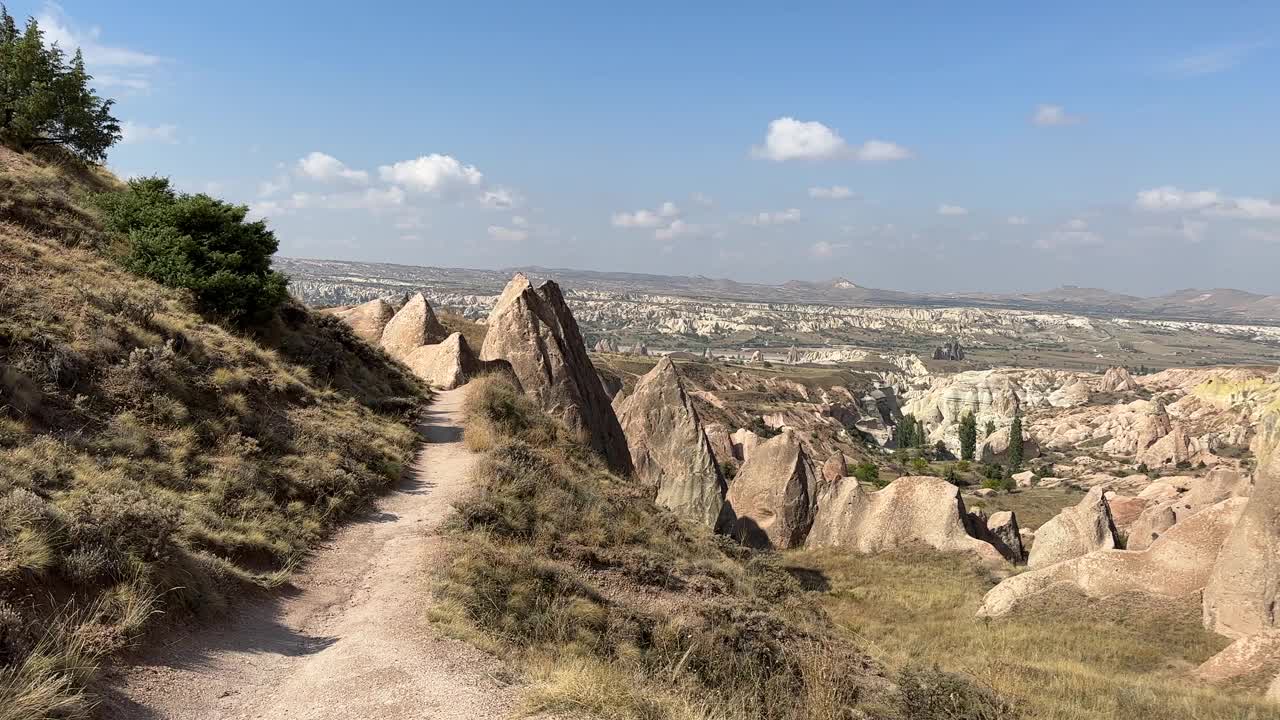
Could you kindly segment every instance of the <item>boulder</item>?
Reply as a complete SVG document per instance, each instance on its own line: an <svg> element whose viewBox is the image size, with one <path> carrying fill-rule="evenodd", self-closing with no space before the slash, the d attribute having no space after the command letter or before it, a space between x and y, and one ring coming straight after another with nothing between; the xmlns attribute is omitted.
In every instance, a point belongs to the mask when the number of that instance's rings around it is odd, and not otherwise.
<svg viewBox="0 0 1280 720"><path fill-rule="evenodd" d="M821 477L823 481L828 482L834 481L846 475L848 466L848 460L842 452L838 451L823 464L821 471Z"/></svg>
<svg viewBox="0 0 1280 720"><path fill-rule="evenodd" d="M877 553L923 545L942 551L972 554L988 564L1002 565L1001 553L993 546L970 535L968 526L971 521L958 488L940 478L928 476L905 476L895 480L882 490L868 493L853 477L845 477L823 486L818 503L818 511L806 545L813 547L837 547L860 553Z"/></svg>
<svg viewBox="0 0 1280 720"><path fill-rule="evenodd" d="M736 462L740 460L735 453L733 441L726 427L720 424L712 423L704 426L704 432L711 445L714 456L721 465L726 462Z"/></svg>
<svg viewBox="0 0 1280 720"><path fill-rule="evenodd" d="M719 524L727 486L692 401L686 392L676 367L670 359L663 358L639 381L630 395L617 406L617 416L628 442L635 479L653 488L656 505L669 509L682 518L714 529Z"/></svg>
<svg viewBox="0 0 1280 720"><path fill-rule="evenodd" d="M1075 407L1088 404L1090 397L1089 388L1082 379L1076 378L1048 395L1048 401L1051 406L1060 408Z"/></svg>
<svg viewBox="0 0 1280 720"><path fill-rule="evenodd" d="M477 357L461 334L456 332L448 336L442 343L417 347L404 358L404 362L417 377L440 389L449 390L461 386L480 373L484 365Z"/></svg>
<svg viewBox="0 0 1280 720"><path fill-rule="evenodd" d="M353 307L334 310L333 314L344 321L358 337L373 345L379 345L385 327L395 314L395 310L386 300L379 298Z"/></svg>
<svg viewBox="0 0 1280 720"><path fill-rule="evenodd" d="M1103 598L1133 592L1178 599L1194 596L1207 582L1223 541L1243 509L1244 500L1232 499L1210 508L1165 533L1145 551L1100 550L1042 567L1008 578L988 592L978 614L983 617L996 617L1006 614L1022 602L1058 587L1072 587L1093 598ZM1038 533L1037 545L1032 549L1049 540Z"/></svg>
<svg viewBox="0 0 1280 720"><path fill-rule="evenodd" d="M1017 487L1022 488L1032 487L1036 478L1035 474L1031 471L1028 470L1012 474L1011 477L1015 482Z"/></svg>
<svg viewBox="0 0 1280 720"><path fill-rule="evenodd" d="M733 517L732 535L739 541L752 547L784 549L800 546L804 543L814 519L817 475L796 434L788 431L761 443L750 452L731 485L726 498Z"/></svg>
<svg viewBox="0 0 1280 720"><path fill-rule="evenodd" d="M1126 549L1141 550L1149 546L1154 539L1174 525L1202 510L1228 498L1248 496L1251 486L1247 477L1236 471L1228 468L1217 468L1202 478L1179 476L1164 478L1153 483L1143 493L1150 493L1145 499L1147 505L1127 530ZM1116 519L1117 528L1122 524ZM1137 498L1144 499L1141 492Z"/></svg>
<svg viewBox="0 0 1280 720"><path fill-rule="evenodd" d="M632 469L626 439L597 373L587 354L580 331L556 283L548 280L535 290L525 275L517 273L506 287L489 315L487 335L480 355L482 360L504 360L509 363L523 390L547 412L562 419L571 429L586 439L592 448L606 460L613 470L626 474Z"/></svg>
<svg viewBox="0 0 1280 720"><path fill-rule="evenodd" d="M1111 367L1106 370L1099 384L1099 392L1131 392L1136 391L1141 388L1125 367Z"/></svg>
<svg viewBox="0 0 1280 720"><path fill-rule="evenodd" d="M999 541L991 543L1011 562L1021 562L1025 557L1021 532L1014 511L1001 511L993 514L987 519L986 527L989 535Z"/></svg>
<svg viewBox="0 0 1280 720"><path fill-rule="evenodd" d="M762 443L763 439L751 430L745 428L741 428L732 433L731 438L735 457L744 462L748 460L754 449Z"/></svg>
<svg viewBox="0 0 1280 720"><path fill-rule="evenodd" d="M1104 493L1111 512L1114 527L1122 534L1126 534L1148 505L1148 500L1140 497L1123 496L1113 492Z"/></svg>
<svg viewBox="0 0 1280 720"><path fill-rule="evenodd" d="M1136 459L1140 464L1144 464L1150 467L1157 467L1190 463L1195 455L1191 439L1180 423L1173 423L1171 430L1163 436L1137 454Z"/></svg>
<svg viewBox="0 0 1280 720"><path fill-rule="evenodd" d="M1180 502L1179 497L1174 498L1148 504L1126 530L1126 548L1132 550L1145 550L1162 534L1178 522L1178 516L1176 507Z"/></svg>
<svg viewBox="0 0 1280 720"><path fill-rule="evenodd" d="M1031 529L1019 527L1019 534L1021 545L1023 549L1024 557L1028 554L1035 541L1035 532Z"/></svg>
<svg viewBox="0 0 1280 720"><path fill-rule="evenodd" d="M1010 435L1009 427L998 429L980 442L977 454L978 461L982 463L996 463L1006 461L1007 457ZM1040 451L1038 444L1024 432L1023 457L1024 461L1039 457Z"/></svg>
<svg viewBox="0 0 1280 720"><path fill-rule="evenodd" d="M1241 518L1226 540L1203 596L1203 616L1206 627L1229 637L1240 637L1278 628L1277 610L1280 606L1280 404L1275 404L1262 419L1252 449L1258 460L1254 483Z"/></svg>
<svg viewBox="0 0 1280 720"><path fill-rule="evenodd" d="M1256 679L1259 674L1273 675L1280 667L1280 631L1272 630L1239 638L1200 665L1196 671L1196 676L1201 680L1218 684L1246 682L1250 679Z"/></svg>
<svg viewBox="0 0 1280 720"><path fill-rule="evenodd" d="M763 356L761 350L754 350L750 356L749 362L754 363L759 363L763 362Z"/></svg>
<svg viewBox="0 0 1280 720"><path fill-rule="evenodd" d="M381 345L393 358L403 361L419 346L441 343L445 339L448 333L440 323L430 305L422 293L417 293L387 322L381 337Z"/></svg>
<svg viewBox="0 0 1280 720"><path fill-rule="evenodd" d="M1088 492L1078 505L1065 509L1036 530L1036 542L1028 557L1028 567L1037 568L1081 556L1097 550L1116 548L1115 533L1109 509L1101 487L1095 487Z"/></svg>

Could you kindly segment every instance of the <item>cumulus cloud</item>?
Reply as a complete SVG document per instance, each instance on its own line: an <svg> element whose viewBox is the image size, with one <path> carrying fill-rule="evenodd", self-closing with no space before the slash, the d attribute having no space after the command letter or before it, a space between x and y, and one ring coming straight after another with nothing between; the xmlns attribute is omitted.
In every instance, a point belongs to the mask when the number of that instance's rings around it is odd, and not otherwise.
<svg viewBox="0 0 1280 720"><path fill-rule="evenodd" d="M632 212L619 212L612 215L611 222L615 227L626 228L650 228L668 224L670 219L679 216L679 209L673 202L667 201L655 210L643 209Z"/></svg>
<svg viewBox="0 0 1280 720"><path fill-rule="evenodd" d="M1009 216L1006 221L1007 225L1020 226L1027 225L1029 221L1026 217L1022 216L1018 216Z"/></svg>
<svg viewBox="0 0 1280 720"><path fill-rule="evenodd" d="M379 175L382 180L423 192L436 193L457 187L478 186L483 182L483 175L475 166L465 165L452 156L433 153L413 159L379 167Z"/></svg>
<svg viewBox="0 0 1280 720"><path fill-rule="evenodd" d="M940 215L949 216L965 216L969 214L969 210L966 208L961 206L950 204L940 204L936 212Z"/></svg>
<svg viewBox="0 0 1280 720"><path fill-rule="evenodd" d="M665 227L658 228L655 232L655 238L664 241L669 241L681 236L697 234L701 232L701 227L697 225L691 224L681 219L677 218Z"/></svg>
<svg viewBox="0 0 1280 720"><path fill-rule="evenodd" d="M1280 219L1280 202L1264 198L1226 196L1215 190L1188 191L1172 186L1162 186L1138 192L1134 205L1141 210L1153 212L1178 211L1199 211L1205 214L1246 219Z"/></svg>
<svg viewBox="0 0 1280 720"><path fill-rule="evenodd" d="M826 241L820 241L813 243L810 247L810 251L811 255L821 258L829 257L838 250L844 249L849 247L849 243L833 243Z"/></svg>
<svg viewBox="0 0 1280 720"><path fill-rule="evenodd" d="M527 227L529 224L528 219L522 216L516 215L511 218L511 225L518 227Z"/></svg>
<svg viewBox="0 0 1280 720"><path fill-rule="evenodd" d="M1245 197L1229 198L1217 205L1205 209L1205 213L1222 216L1249 219L1280 219L1280 202L1262 198Z"/></svg>
<svg viewBox="0 0 1280 720"><path fill-rule="evenodd" d="M832 200L847 199L855 196L854 192L846 186L835 185L828 187L811 187L808 191L809 196L816 199L828 199Z"/></svg>
<svg viewBox="0 0 1280 720"><path fill-rule="evenodd" d="M305 177L324 182L336 180L344 180L363 184L369 182L369 174L365 171L352 169L336 158L323 152L313 151L298 161L296 167L298 172Z"/></svg>
<svg viewBox="0 0 1280 720"><path fill-rule="evenodd" d="M162 124L154 126L150 126L130 121L121 122L122 144L137 144L155 142L166 144L174 144L178 143L177 134L177 126L172 124Z"/></svg>
<svg viewBox="0 0 1280 720"><path fill-rule="evenodd" d="M1083 122L1083 117L1068 113L1062 105L1041 104L1036 107L1031 119L1033 124L1041 127L1062 126L1074 125Z"/></svg>
<svg viewBox="0 0 1280 720"><path fill-rule="evenodd" d="M869 140L859 146L852 146L833 129L818 121L801 121L791 117L781 117L770 122L763 145L751 148L753 156L780 162L792 160L822 160L842 158L849 158L867 161L885 161L902 159L910 157L910 151L895 143L882 140Z"/></svg>
<svg viewBox="0 0 1280 720"><path fill-rule="evenodd" d="M528 230L492 225L487 228L488 235L494 239L504 241L519 242L528 238Z"/></svg>
<svg viewBox="0 0 1280 720"><path fill-rule="evenodd" d="M749 225L758 226L766 226L786 224L797 222L801 217L801 213L796 207L779 211L763 211L751 216L744 218L744 223Z"/></svg>
<svg viewBox="0 0 1280 720"><path fill-rule="evenodd" d="M484 191L479 197L480 204L484 207L496 210L507 210L516 208L523 204L523 198L510 189L502 187L496 187Z"/></svg>

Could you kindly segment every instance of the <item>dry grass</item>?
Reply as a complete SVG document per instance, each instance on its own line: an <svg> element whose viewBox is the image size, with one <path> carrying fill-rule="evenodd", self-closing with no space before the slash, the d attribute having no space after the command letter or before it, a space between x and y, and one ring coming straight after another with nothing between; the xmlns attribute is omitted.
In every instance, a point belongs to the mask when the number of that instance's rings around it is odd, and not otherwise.
<svg viewBox="0 0 1280 720"><path fill-rule="evenodd" d="M754 553L698 527L688 526L653 505L645 491L607 472L601 463L500 377L476 380L468 395L467 443L486 452L476 468L477 496L459 505L454 558L442 574L435 620L448 629L515 660L531 682L529 709L610 718L836 719L867 711L876 717L1008 719L1013 712L973 713L986 693L963 677L939 672L928 676L958 689L965 711L956 713L925 691L939 682L892 686L849 635L839 632L772 555Z"/></svg>
<svg viewBox="0 0 1280 720"><path fill-rule="evenodd" d="M1041 720L1082 720L1148 718L1193 718L1197 720L1242 720L1280 717L1280 708L1258 699L1233 694L1193 683L1189 671L1226 645L1227 640L1201 629L1198 603L1168 604L1132 597L1103 602L1065 593L1031 610L988 622L974 618L982 597L992 584L984 571L964 559L922 552L861 557L826 551L803 551L787 556L786 566L821 577L819 598L834 622L864 640L877 658L891 667L934 662L946 669L970 674L1022 708L1026 718Z"/></svg>
<svg viewBox="0 0 1280 720"><path fill-rule="evenodd" d="M442 310L437 312L438 319L449 333L460 332L474 352L479 353L483 345L488 329L486 325L466 318L460 314L450 311Z"/></svg>
<svg viewBox="0 0 1280 720"><path fill-rule="evenodd" d="M0 222L0 708L23 708L24 717L62 716L85 704L79 690L93 664L136 638L159 610L170 620L220 611L234 594L275 586L323 535L401 475L411 461L417 438L410 413L423 400L423 389L407 373L353 336L345 327L290 305L252 335L234 334L194 314L187 296L128 274L92 249L107 244L55 231L64 220L96 233L90 212L71 213L51 202L39 222ZM33 175L32 193L53 186L75 210L81 190L96 190L60 167L20 156L19 179Z"/></svg>

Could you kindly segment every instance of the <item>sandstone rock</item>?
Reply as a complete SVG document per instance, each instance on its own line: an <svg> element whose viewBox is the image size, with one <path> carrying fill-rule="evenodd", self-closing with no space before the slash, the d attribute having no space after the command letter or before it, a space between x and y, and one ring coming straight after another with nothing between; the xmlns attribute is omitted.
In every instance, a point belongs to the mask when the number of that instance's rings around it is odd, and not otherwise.
<svg viewBox="0 0 1280 720"><path fill-rule="evenodd" d="M634 478L656 489L655 502L687 520L713 528L719 523L726 489L726 484L691 399L686 393L678 371L670 359L664 358L636 384L634 391L617 407L617 415L629 445Z"/></svg>
<svg viewBox="0 0 1280 720"><path fill-rule="evenodd" d="M386 325L381 336L381 345L393 358L403 361L419 346L441 343L447 335L445 328L441 325L434 312L422 293L417 293L397 312Z"/></svg>
<svg viewBox="0 0 1280 720"><path fill-rule="evenodd" d="M1140 387L1125 367L1111 367L1104 374L1099 384L1099 391L1104 392L1128 392L1137 391Z"/></svg>
<svg viewBox="0 0 1280 720"><path fill-rule="evenodd" d="M882 490L868 493L854 478L846 477L824 486L818 502L818 512L807 542L808 546L845 548L858 553L874 553L923 545L945 552L970 553L991 564L1002 564L1002 558L998 550L990 544L971 536L968 531L968 516L959 489L940 478L928 476L905 476L895 480Z"/></svg>
<svg viewBox="0 0 1280 720"><path fill-rule="evenodd" d="M1096 550L1116 548L1114 528L1108 506L1102 488L1092 488L1077 506L1065 509L1036 530L1036 542L1028 557L1028 568L1038 568L1084 555Z"/></svg>
<svg viewBox="0 0 1280 720"><path fill-rule="evenodd" d="M1276 404L1263 419L1252 448L1258 460L1258 467L1244 513L1226 541L1203 595L1203 613L1206 627L1228 637L1239 637L1277 628L1277 609L1280 605L1280 404Z"/></svg>
<svg viewBox="0 0 1280 720"><path fill-rule="evenodd" d="M516 274L498 299L489 316L487 333L480 357L484 360L507 360L526 393L548 412L563 419L570 428L587 439L594 450L603 456L615 471L629 473L631 465L627 443L612 407L586 351L579 329L556 283L548 280L535 291L524 274Z"/></svg>
<svg viewBox="0 0 1280 720"><path fill-rule="evenodd" d="M1228 683L1241 680L1268 670L1275 672L1280 666L1280 631L1273 630L1242 637L1238 639L1200 665L1195 672L1198 678L1213 683Z"/></svg>
<svg viewBox="0 0 1280 720"><path fill-rule="evenodd" d="M449 390L463 385L480 372L483 366L460 333L452 333L441 343L417 347L404 358L404 362L417 377L440 389Z"/></svg>
<svg viewBox="0 0 1280 720"><path fill-rule="evenodd" d="M756 447L765 441L758 435L749 429L744 428L740 428L730 435L733 445L734 455L740 460L744 462L748 460Z"/></svg>
<svg viewBox="0 0 1280 720"><path fill-rule="evenodd" d="M763 362L763 356L760 350L754 350L750 356L749 362L754 363L759 363Z"/></svg>
<svg viewBox="0 0 1280 720"><path fill-rule="evenodd" d="M1089 388L1082 379L1076 378L1057 390L1050 393L1048 401L1051 406L1059 408L1077 407L1087 404L1090 399Z"/></svg>
<svg viewBox="0 0 1280 720"><path fill-rule="evenodd" d="M848 467L848 460L842 452L838 451L823 464L821 471L821 477L823 481L828 482L834 481L846 475Z"/></svg>
<svg viewBox="0 0 1280 720"><path fill-rule="evenodd" d="M1157 440L1148 447L1137 454L1136 458L1139 463L1145 464L1149 467L1159 467L1169 465L1177 465L1191 462L1194 455L1191 440L1180 423L1174 423L1170 432Z"/></svg>
<svg viewBox="0 0 1280 720"><path fill-rule="evenodd" d="M1006 579L987 593L978 616L994 617L1006 614L1019 604L1059 585L1075 587L1090 597L1104 598L1124 593L1137 592L1171 598L1187 598L1203 588L1208 579L1224 539L1243 509L1244 501L1234 498L1202 512L1164 534L1145 551L1100 550L1032 570ZM1037 543L1049 541L1040 533Z"/></svg>
<svg viewBox="0 0 1280 720"><path fill-rule="evenodd" d="M979 462L986 463L996 463L1006 461L1010 439L1010 433L1009 428L1000 428L980 442L978 450L976 454ZM1024 461L1039 457L1040 451L1038 444L1024 433L1023 456Z"/></svg>
<svg viewBox="0 0 1280 720"><path fill-rule="evenodd" d="M1031 529L1020 527L1019 530L1019 534L1024 554L1024 558L1028 554L1035 540L1035 532Z"/></svg>
<svg viewBox="0 0 1280 720"><path fill-rule="evenodd" d="M995 490L990 488L980 488L972 492L975 496L984 498L991 497L995 496L997 494Z"/></svg>
<svg viewBox="0 0 1280 720"><path fill-rule="evenodd" d="M1024 488L1032 487L1036 477L1034 473L1028 470L1012 474L1011 477L1015 482L1017 487Z"/></svg>
<svg viewBox="0 0 1280 720"><path fill-rule="evenodd" d="M1177 497L1156 502L1150 502L1126 530L1126 548L1132 550L1145 550L1162 534L1178 522L1178 515L1175 508L1181 500Z"/></svg>
<svg viewBox="0 0 1280 720"><path fill-rule="evenodd" d="M614 341L610 338L601 338L595 345L593 349L595 352L602 353L618 353L618 348Z"/></svg>
<svg viewBox="0 0 1280 720"><path fill-rule="evenodd" d="M1026 557L1022 542L1021 530L1018 524L1015 513L1011 511L1002 511L992 514L988 519L986 525L988 531L999 543L992 543L1004 556L1012 562L1020 562Z"/></svg>
<svg viewBox="0 0 1280 720"><path fill-rule="evenodd" d="M815 471L800 442L793 432L786 432L761 443L750 452L729 489L726 500L733 516L733 537L752 547L784 549L798 546L804 543L814 519L817 478Z"/></svg>
<svg viewBox="0 0 1280 720"><path fill-rule="evenodd" d="M704 432L711 445L713 453L719 463L732 462L736 463L741 460L734 451L734 445L730 433L723 425L713 423L704 425Z"/></svg>
<svg viewBox="0 0 1280 720"><path fill-rule="evenodd" d="M1046 477L1041 479L1036 485L1041 488L1049 489L1061 487L1065 483L1065 479L1054 477Z"/></svg>
<svg viewBox="0 0 1280 720"><path fill-rule="evenodd" d="M1127 534L1129 530L1148 505L1148 500L1138 497L1123 496L1112 492L1106 492L1106 499L1111 512L1113 523L1116 530L1122 534Z"/></svg>
<svg viewBox="0 0 1280 720"><path fill-rule="evenodd" d="M385 327L395 314L394 308L383 299L379 298L354 307L334 311L333 314L348 324L357 336L369 343L375 345L379 344Z"/></svg>

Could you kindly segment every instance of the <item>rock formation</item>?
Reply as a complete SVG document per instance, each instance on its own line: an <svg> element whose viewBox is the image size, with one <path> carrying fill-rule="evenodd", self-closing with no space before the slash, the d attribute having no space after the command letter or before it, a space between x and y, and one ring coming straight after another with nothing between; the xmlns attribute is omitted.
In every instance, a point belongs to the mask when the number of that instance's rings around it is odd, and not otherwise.
<svg viewBox="0 0 1280 720"><path fill-rule="evenodd" d="M1112 367L1107 369L1099 383L1098 391L1115 393L1137 391L1140 387L1125 367Z"/></svg>
<svg viewBox="0 0 1280 720"><path fill-rule="evenodd" d="M824 485L818 500L818 511L806 545L814 547L838 547L861 553L875 553L922 545L946 552L970 553L987 563L1001 564L1001 553L989 543L972 537L968 531L969 517L957 487L940 478L928 476L905 476L895 480L882 490L868 493L855 478L846 477Z"/></svg>
<svg viewBox="0 0 1280 720"><path fill-rule="evenodd" d="M537 401L544 410L563 419L569 427L586 438L593 449L603 456L614 470L625 473L631 470L630 455L625 437L595 369L587 355L580 331L556 283L548 281L535 290L525 275L517 273L505 288L489 316L487 333L480 357L484 360L504 360L508 362L525 392Z"/></svg>
<svg viewBox="0 0 1280 720"><path fill-rule="evenodd" d="M744 462L748 460L753 452L764 440L758 435L749 429L741 428L731 434L731 438L734 456Z"/></svg>
<svg viewBox="0 0 1280 720"><path fill-rule="evenodd" d="M670 359L662 358L652 370L640 379L632 393L617 406L617 415L629 445L634 478L655 488L655 502L687 520L715 528L720 520L726 488L726 484L711 446L705 434L691 399L686 393L675 365Z"/></svg>
<svg viewBox="0 0 1280 720"><path fill-rule="evenodd" d="M332 313L348 324L356 335L367 342L374 345L379 344L385 327L395 314L395 310L386 300L379 298L350 308L336 309Z"/></svg>
<svg viewBox="0 0 1280 720"><path fill-rule="evenodd" d="M1137 592L1171 598L1184 598L1191 596L1205 586L1224 539L1242 511L1245 500L1231 499L1209 508L1163 535L1144 551L1105 549L1034 569L1003 581L988 593L979 612L979 616L1001 616L1022 602L1059 586L1075 588L1090 597L1103 598L1124 593ZM1038 533L1034 549L1049 540Z"/></svg>
<svg viewBox="0 0 1280 720"><path fill-rule="evenodd" d="M1252 448L1258 460L1253 488L1242 516L1224 544L1203 595L1203 614L1206 627L1228 637L1239 637L1277 629L1280 609L1280 404L1276 404L1263 419Z"/></svg>
<svg viewBox="0 0 1280 720"><path fill-rule="evenodd" d="M726 462L740 462L742 458L736 453L733 440L727 428L717 423L704 425L704 432L710 444L716 459L722 465Z"/></svg>
<svg viewBox="0 0 1280 720"><path fill-rule="evenodd" d="M461 386L480 373L495 370L510 371L505 362L500 361L484 362L480 361L463 336L455 332L440 343L416 347L403 361L417 377L440 389L449 390Z"/></svg>
<svg viewBox="0 0 1280 720"><path fill-rule="evenodd" d="M750 356L749 362L754 363L759 363L763 362L763 356L761 350L754 350Z"/></svg>
<svg viewBox="0 0 1280 720"><path fill-rule="evenodd" d="M832 482L846 475L848 467L848 460L842 452L838 451L825 461L821 469L821 477L824 482Z"/></svg>
<svg viewBox="0 0 1280 720"><path fill-rule="evenodd" d="M594 346L594 351L600 353L617 353L618 349L617 346L611 338L601 338Z"/></svg>
<svg viewBox="0 0 1280 720"><path fill-rule="evenodd" d="M785 432L761 443L750 452L730 487L727 496L727 502L734 518L732 534L741 542L754 547L783 549L800 546L804 543L813 522L815 507L816 473L798 438L791 432Z"/></svg>
<svg viewBox="0 0 1280 720"><path fill-rule="evenodd" d="M951 340L934 349L933 359L943 361L961 361L965 359L965 351L958 340Z"/></svg>
<svg viewBox="0 0 1280 720"><path fill-rule="evenodd" d="M1074 507L1065 509L1036 530L1036 541L1028 557L1028 568L1038 568L1082 556L1097 550L1116 548L1115 530L1102 487L1095 487Z"/></svg>
<svg viewBox="0 0 1280 720"><path fill-rule="evenodd" d="M380 344L395 359L403 361L417 348L424 345L439 343L445 339L448 333L440 323L433 310L422 293L415 293L387 324L382 332Z"/></svg>
<svg viewBox="0 0 1280 720"><path fill-rule="evenodd" d="M979 442L979 446L976 453L977 459L983 463L1000 463L1007 460L1010 437L1010 430L1006 427L997 430ZM1040 451L1038 444L1024 433L1023 452L1023 461L1029 460L1039 457Z"/></svg>
<svg viewBox="0 0 1280 720"><path fill-rule="evenodd" d="M1007 550L1002 549L1000 545L993 543L1002 553L1007 558L1014 562L1020 562L1025 559L1026 555L1022 542L1021 532L1014 511L1002 511L992 514L988 519L986 525L988 532L997 539Z"/></svg>

